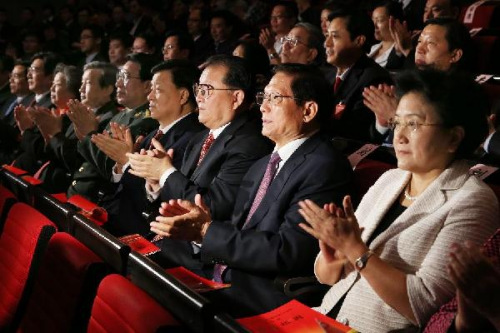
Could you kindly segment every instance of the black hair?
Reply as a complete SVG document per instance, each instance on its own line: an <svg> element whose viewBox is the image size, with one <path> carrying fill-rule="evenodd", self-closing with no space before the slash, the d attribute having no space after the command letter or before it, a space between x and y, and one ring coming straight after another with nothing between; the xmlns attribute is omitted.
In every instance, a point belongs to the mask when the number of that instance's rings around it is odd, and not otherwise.
<svg viewBox="0 0 500 333"><path fill-rule="evenodd" d="M191 36L185 32L184 32L180 30L170 30L166 32L164 40L165 40L169 37L176 36L177 38L178 45L181 50L185 50L185 49L189 50L189 54L191 57L194 47L194 42Z"/></svg>
<svg viewBox="0 0 500 333"><path fill-rule="evenodd" d="M445 72L431 69L406 71L396 76L396 94L399 99L405 95L412 92L420 95L431 105L438 115L443 128L453 128L457 126L464 128L464 137L455 154L455 158L465 158L471 155L485 139L488 133L487 117L489 113L489 105L487 97L481 86L473 80L471 76L462 72L452 71Z"/></svg>
<svg viewBox="0 0 500 333"><path fill-rule="evenodd" d="M52 75L58 63L62 60L60 56L52 52L38 52L40 53L36 53L31 59L31 63L32 62L37 59L41 59L43 62L43 67L45 76L46 75Z"/></svg>
<svg viewBox="0 0 500 333"><path fill-rule="evenodd" d="M285 7L284 8L287 16L293 18L297 19L298 17L299 12L298 7L295 1L276 1L273 6L273 8L279 6Z"/></svg>
<svg viewBox="0 0 500 333"><path fill-rule="evenodd" d="M346 28L350 35L350 39L353 40L359 36L365 36L366 40L363 45L363 49L365 53L369 52L371 45L371 41L374 35L374 26L372 21L368 15L365 11L344 8L342 9L336 10L331 13L328 18L330 22L331 21L336 18L344 18L346 21Z"/></svg>
<svg viewBox="0 0 500 333"><path fill-rule="evenodd" d="M301 105L307 101L313 101L317 103L318 107L318 112L315 118L320 126L327 124L333 108L333 103L331 97L331 86L317 66L300 64L282 64L277 66L273 70L274 74L283 72L282 73L292 76L291 89L298 105Z"/></svg>
<svg viewBox="0 0 500 333"><path fill-rule="evenodd" d="M133 39L131 35L127 33L120 30L119 30L112 32L109 36L109 41L116 40L120 41L122 45L126 48L131 48L133 43Z"/></svg>
<svg viewBox="0 0 500 333"><path fill-rule="evenodd" d="M404 13L403 8L401 3L394 0L384 0L377 2L373 7L374 9L380 7L384 7L388 16L391 16L398 20L402 22L404 21Z"/></svg>
<svg viewBox="0 0 500 333"><path fill-rule="evenodd" d="M186 88L189 92L189 96L188 100L190 104L196 105L196 97L192 89L193 85L198 81L200 74L200 70L192 63L188 60L184 59L173 59L166 61L162 62L152 68L151 72L153 75L159 72L164 71L170 71L174 85L178 88Z"/></svg>
<svg viewBox="0 0 500 333"><path fill-rule="evenodd" d="M151 70L158 62L156 56L151 54L137 53L133 53L126 56L127 61L131 61L136 63L140 65L140 70L139 75L141 80L144 81L151 80L152 76Z"/></svg>

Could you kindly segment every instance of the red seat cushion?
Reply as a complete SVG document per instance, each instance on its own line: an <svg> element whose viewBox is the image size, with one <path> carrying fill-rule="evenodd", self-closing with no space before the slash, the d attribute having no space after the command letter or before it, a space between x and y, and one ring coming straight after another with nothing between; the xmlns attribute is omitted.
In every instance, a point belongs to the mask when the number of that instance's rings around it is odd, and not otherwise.
<svg viewBox="0 0 500 333"><path fill-rule="evenodd" d="M397 167L387 163L374 160L365 159L358 164L354 170L355 178L354 176L354 181L357 187L359 198L361 198L365 195L368 190L377 180L382 174L388 170Z"/></svg>
<svg viewBox="0 0 500 333"><path fill-rule="evenodd" d="M70 332L74 325L83 323L76 319L81 317L79 312L87 310L87 321L93 296L87 294L96 291L98 282L102 277L105 266L101 259L76 239L67 233L59 232L51 238L30 299L26 313L23 318L19 332ZM92 268L103 268L101 269L89 269Z"/></svg>
<svg viewBox="0 0 500 333"><path fill-rule="evenodd" d="M25 291L30 289L25 287L31 284L35 273L47 244L50 238L55 231L55 225L44 216L29 206L23 203L17 203L11 209L6 219L4 229L0 237L0 331L11 325L13 320L17 318L16 311L20 311L23 309L17 309L25 302L27 294Z"/></svg>
<svg viewBox="0 0 500 333"><path fill-rule="evenodd" d="M91 316L88 327L88 332L130 332L141 333L156 332L159 328L167 326L179 326L178 322L161 306L144 291L122 276L115 273L104 278L99 287L92 309Z"/></svg>

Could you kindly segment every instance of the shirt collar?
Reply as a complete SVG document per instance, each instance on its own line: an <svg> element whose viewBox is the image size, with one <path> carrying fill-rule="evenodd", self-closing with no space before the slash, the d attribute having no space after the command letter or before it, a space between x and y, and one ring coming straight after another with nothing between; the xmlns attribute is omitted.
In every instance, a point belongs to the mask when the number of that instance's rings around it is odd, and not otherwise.
<svg viewBox="0 0 500 333"><path fill-rule="evenodd" d="M222 132L231 122L230 122L214 130L210 130L210 134L211 132L214 138L214 140L217 139L217 138Z"/></svg>
<svg viewBox="0 0 500 333"><path fill-rule="evenodd" d="M177 119L168 125L162 128L160 126L159 130L161 130L163 134L165 134L177 123L192 113L190 111L189 113Z"/></svg>

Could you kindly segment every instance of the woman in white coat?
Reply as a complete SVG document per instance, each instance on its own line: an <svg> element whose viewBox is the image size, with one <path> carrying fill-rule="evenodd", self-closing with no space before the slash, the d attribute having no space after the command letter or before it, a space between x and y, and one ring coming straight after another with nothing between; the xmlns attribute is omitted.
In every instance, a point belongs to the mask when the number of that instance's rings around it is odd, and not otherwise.
<svg viewBox="0 0 500 333"><path fill-rule="evenodd" d="M321 250L315 264L315 274L320 282L331 286L317 311L330 315L362 332L416 331L425 324L431 315L454 295L454 288L446 269L450 245L468 240L480 245L498 226L498 202L490 188L468 172L470 166L462 159L477 148L487 134L486 114L488 109L482 92L473 80L455 73L448 74L431 71L413 71L401 75L397 80L397 93L400 99L396 114L390 123L394 133L394 144L399 168L385 172L366 194L355 213L349 197L344 198L343 209L330 204L322 208L307 200L300 203L300 211L306 222L301 227L319 240Z"/></svg>

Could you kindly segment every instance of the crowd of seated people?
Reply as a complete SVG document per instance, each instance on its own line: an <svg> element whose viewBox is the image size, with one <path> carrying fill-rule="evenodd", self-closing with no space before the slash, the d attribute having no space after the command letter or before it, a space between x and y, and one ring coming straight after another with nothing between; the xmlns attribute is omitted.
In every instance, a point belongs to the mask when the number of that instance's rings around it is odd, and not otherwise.
<svg viewBox="0 0 500 333"><path fill-rule="evenodd" d="M232 286L209 294L209 298L237 317L266 312L292 299L273 285L277 276L315 276L320 283L331 286L317 310L364 332L417 331L428 326L428 332L450 329L463 332L479 327L498 330L499 302L487 303L484 289L474 293L473 269L499 295L499 269L477 248L500 228L497 198L487 185L468 172L474 158L496 163L500 158L496 128L498 107L475 81L477 58L470 33L460 19L460 10L471 2L451 0L311 1L131 1L75 7L69 3L59 8L45 7L43 15L26 6L20 26L10 25L6 9L0 7L0 162L21 168L40 180L46 192L81 196L106 209L109 219L103 227L116 236L138 233L162 248L153 258L166 267L183 266L200 275ZM393 147L398 167L384 174L362 198L357 196L352 168L346 156L330 143L334 137Z"/></svg>

